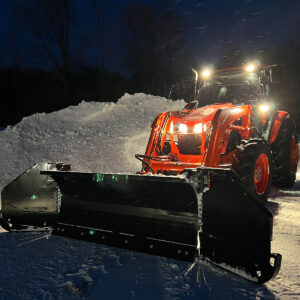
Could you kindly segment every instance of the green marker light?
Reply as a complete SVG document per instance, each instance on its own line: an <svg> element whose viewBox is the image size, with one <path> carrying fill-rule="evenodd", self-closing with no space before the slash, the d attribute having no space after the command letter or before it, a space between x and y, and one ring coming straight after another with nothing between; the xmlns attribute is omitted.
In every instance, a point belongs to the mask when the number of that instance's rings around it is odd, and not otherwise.
<svg viewBox="0 0 300 300"><path fill-rule="evenodd" d="M36 200L37 199L37 195L32 195L31 198L31 200Z"/></svg>
<svg viewBox="0 0 300 300"><path fill-rule="evenodd" d="M95 233L95 231L94 230L90 230L89 233L90 235L94 235Z"/></svg>
<svg viewBox="0 0 300 300"><path fill-rule="evenodd" d="M104 174L98 173L100 174L94 174L93 176L93 180L98 183L102 183L104 180Z"/></svg>
<svg viewBox="0 0 300 300"><path fill-rule="evenodd" d="M116 174L112 174L112 180L118 182L119 180L118 175Z"/></svg>

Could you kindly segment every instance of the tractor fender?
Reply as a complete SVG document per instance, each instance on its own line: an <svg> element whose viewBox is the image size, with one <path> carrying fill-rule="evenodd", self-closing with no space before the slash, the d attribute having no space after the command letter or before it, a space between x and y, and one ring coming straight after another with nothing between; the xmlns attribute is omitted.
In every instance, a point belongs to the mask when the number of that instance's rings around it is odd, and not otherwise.
<svg viewBox="0 0 300 300"><path fill-rule="evenodd" d="M272 126L271 131L269 135L269 144L271 144L275 141L277 137L283 121L285 117L289 116L288 112L284 111L278 111L275 115Z"/></svg>

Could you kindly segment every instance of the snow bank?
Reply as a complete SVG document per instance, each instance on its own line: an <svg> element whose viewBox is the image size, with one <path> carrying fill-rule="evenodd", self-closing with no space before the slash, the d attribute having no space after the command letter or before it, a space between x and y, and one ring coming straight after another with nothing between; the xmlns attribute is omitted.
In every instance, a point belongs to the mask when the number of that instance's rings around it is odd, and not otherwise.
<svg viewBox="0 0 300 300"><path fill-rule="evenodd" d="M165 111L181 109L185 104L184 100L174 101L163 98L139 93L134 95L125 94L117 103L82 102L76 106L72 106L62 110L48 114L40 113L24 118L21 122L0 132L1 155L0 160L0 190L9 182L36 162L68 162L72 164L73 170L81 171L122 172L138 172L141 167L140 162L134 158L135 153L144 154L151 128L152 122L158 113Z"/></svg>

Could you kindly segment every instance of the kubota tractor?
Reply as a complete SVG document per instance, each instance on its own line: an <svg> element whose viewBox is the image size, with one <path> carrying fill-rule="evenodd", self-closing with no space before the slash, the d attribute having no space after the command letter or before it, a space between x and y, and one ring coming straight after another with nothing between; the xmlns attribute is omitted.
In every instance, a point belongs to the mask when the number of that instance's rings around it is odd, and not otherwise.
<svg viewBox="0 0 300 300"><path fill-rule="evenodd" d="M186 168L196 168L202 166L216 168L230 168L239 178L248 192L262 204L266 201L272 185L283 187L290 187L294 184L297 167L298 157L297 135L295 125L288 112L276 110L271 104L263 102L237 105L230 103L221 103L200 107L198 102L193 102L180 111L161 113L153 122L151 135L145 155L135 155L143 164L142 174L150 172L154 174L175 175L181 174Z"/></svg>
<svg viewBox="0 0 300 300"><path fill-rule="evenodd" d="M297 138L294 123L286 111L277 111L269 96L275 77L277 66L266 67L258 69L248 66L245 71L243 67L214 71L206 70L201 74L196 73L194 100L179 111L160 113L153 123L145 155L135 155L142 163L142 170L136 174L120 174L86 173L70 171L70 164L54 163L36 164L5 187L1 195L2 209L0 223L7 231L49 231L56 235L85 240L192 262L197 258L204 259L255 282L262 283L276 276L280 268L281 254L271 253L272 215L262 204L267 200L272 182L276 186L290 187L294 184L298 158Z"/></svg>

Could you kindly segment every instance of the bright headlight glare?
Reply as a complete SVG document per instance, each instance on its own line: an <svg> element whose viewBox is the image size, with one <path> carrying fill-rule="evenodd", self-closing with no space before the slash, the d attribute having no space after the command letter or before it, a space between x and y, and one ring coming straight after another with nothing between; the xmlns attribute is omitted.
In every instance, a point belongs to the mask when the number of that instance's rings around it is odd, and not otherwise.
<svg viewBox="0 0 300 300"><path fill-rule="evenodd" d="M266 104L263 104L259 106L259 110L264 113L270 110L270 105Z"/></svg>
<svg viewBox="0 0 300 300"><path fill-rule="evenodd" d="M198 123L200 124L195 124L194 129L193 128L194 133L202 133L202 123Z"/></svg>
<svg viewBox="0 0 300 300"><path fill-rule="evenodd" d="M211 76L212 72L210 69L205 69L201 72L201 76L204 78L207 78Z"/></svg>
<svg viewBox="0 0 300 300"><path fill-rule="evenodd" d="M179 126L179 132L183 133L187 133L187 125L186 124L182 124L182 122Z"/></svg>
<svg viewBox="0 0 300 300"><path fill-rule="evenodd" d="M255 66L256 65L250 64L246 66L245 69L247 72L254 72L255 70Z"/></svg>
<svg viewBox="0 0 300 300"><path fill-rule="evenodd" d="M199 133L206 132L206 129L207 127L205 123L204 124L200 123L196 124L195 124L193 129L194 133Z"/></svg>

